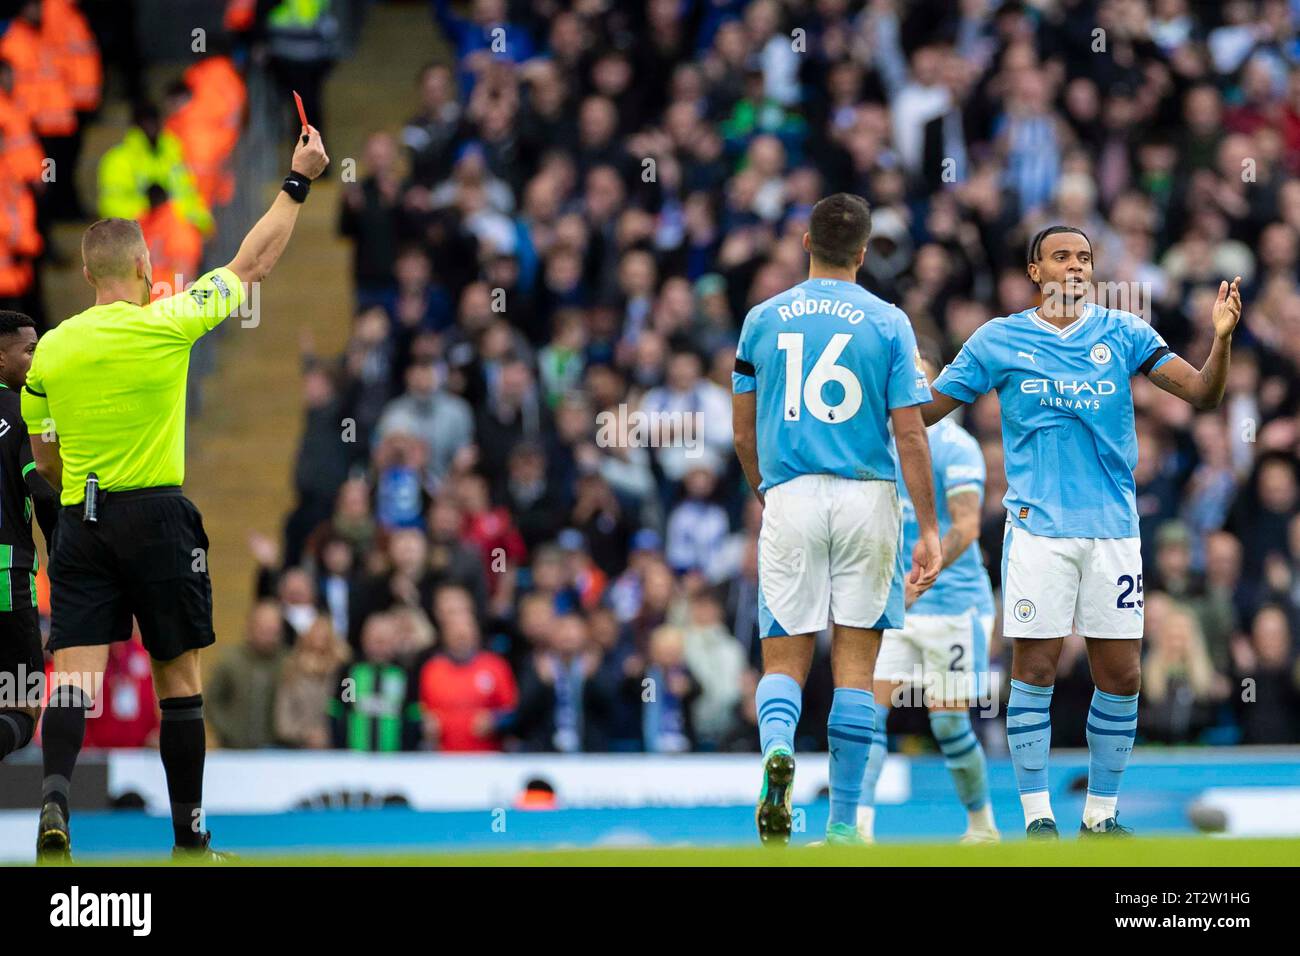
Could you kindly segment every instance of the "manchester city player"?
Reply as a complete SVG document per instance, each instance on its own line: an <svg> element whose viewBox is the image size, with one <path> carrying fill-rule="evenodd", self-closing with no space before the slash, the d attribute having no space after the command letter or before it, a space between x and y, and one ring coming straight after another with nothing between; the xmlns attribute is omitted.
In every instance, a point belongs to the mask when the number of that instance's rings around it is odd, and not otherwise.
<svg viewBox="0 0 1300 956"><path fill-rule="evenodd" d="M903 626L903 579L900 505L888 427L892 420L902 472L913 500L920 529L908 581L919 593L931 587L942 560L927 441L918 406L930 397L907 316L855 284L870 234L870 211L864 199L839 193L815 204L803 244L811 259L808 280L754 307L743 322L733 377L733 420L736 449L747 479L765 508L759 538L759 622L765 672L755 692L765 773L755 817L762 842L785 845L791 833L794 735L817 634L833 620L832 669L836 689L828 721L831 811L826 835L828 843L858 843L855 818L873 727L872 677L882 629Z"/></svg>
<svg viewBox="0 0 1300 956"><path fill-rule="evenodd" d="M977 542L986 473L983 454L976 440L952 420L942 420L928 429L939 530L942 536L943 568L933 588L918 596L909 582L905 589L906 623L902 630L885 630L875 668L875 727L857 817L858 832L867 842L873 839L875 791L886 756L885 723L896 692L905 684L923 693L931 728L969 818L963 843L991 843L1000 840L990 806L985 753L971 723L970 708L985 693L994 607L992 591ZM909 495L901 488L905 552L919 538L919 528ZM932 381L940 369L937 356L921 350L927 376Z"/></svg>
<svg viewBox="0 0 1300 956"><path fill-rule="evenodd" d="M1003 562L1003 635L1013 640L1012 680L1007 712L1008 739L1029 837L1054 838L1058 835L1047 788L1051 698L1062 640L1073 631L1085 637L1095 688L1085 727L1091 757L1082 833L1119 836L1131 831L1116 820L1117 794L1136 733L1143 619L1143 585L1133 471L1138 456L1130 380L1137 372L1199 409L1213 409L1221 402L1229 366L1231 337L1241 315L1240 278L1222 283L1212 313L1215 336L1210 354L1200 371L1172 353L1159 335L1138 316L1089 302L1094 264L1089 240L1079 229L1057 225L1039 232L1029 244L1027 272L1042 294L1042 305L980 326L933 384L933 400L922 410L927 424L938 421L957 407L993 389L1000 401L1008 490Z"/></svg>

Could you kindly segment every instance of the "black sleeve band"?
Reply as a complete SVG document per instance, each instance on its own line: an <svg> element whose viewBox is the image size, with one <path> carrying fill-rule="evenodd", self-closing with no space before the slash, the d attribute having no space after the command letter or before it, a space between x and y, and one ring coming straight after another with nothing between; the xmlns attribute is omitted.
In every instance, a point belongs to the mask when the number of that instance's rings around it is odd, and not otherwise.
<svg viewBox="0 0 1300 956"><path fill-rule="evenodd" d="M756 372L754 366L749 362L738 357L735 359L734 370L736 373L752 377L756 377Z"/></svg>
<svg viewBox="0 0 1300 956"><path fill-rule="evenodd" d="M310 189L311 182L308 177L292 170L284 181L282 188L295 202L303 203L307 197Z"/></svg>
<svg viewBox="0 0 1300 956"><path fill-rule="evenodd" d="M1160 346L1152 352L1150 356L1143 362L1139 368L1140 373L1148 376L1153 369L1155 364L1165 355L1171 354L1171 349L1166 346Z"/></svg>
<svg viewBox="0 0 1300 956"><path fill-rule="evenodd" d="M29 393L35 396L43 398L47 397L45 393L42 393L30 387L31 386L24 385L24 389Z"/></svg>

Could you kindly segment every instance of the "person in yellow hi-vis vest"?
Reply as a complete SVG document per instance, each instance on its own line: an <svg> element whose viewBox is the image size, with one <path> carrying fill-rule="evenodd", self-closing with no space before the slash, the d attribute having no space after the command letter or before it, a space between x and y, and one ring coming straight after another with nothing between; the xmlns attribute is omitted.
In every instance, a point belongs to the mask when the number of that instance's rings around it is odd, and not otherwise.
<svg viewBox="0 0 1300 956"><path fill-rule="evenodd" d="M339 24L330 0L262 0L259 4L260 25L265 37L270 68L285 95L282 102L289 103L288 91L295 90L301 94L307 115L324 130L323 84L339 53Z"/></svg>
<svg viewBox="0 0 1300 956"><path fill-rule="evenodd" d="M215 642L207 551L209 543L198 509L184 496L186 383L193 344L229 317L275 266L288 244L311 185L329 163L318 131L306 126L294 151L291 170L271 207L249 231L229 265L207 272L183 292L150 302L154 268L139 222L109 217L90 225L82 237L83 274L95 291L94 305L62 322L39 340L23 388L20 411L29 431L36 471L59 493L61 504L50 567L52 614L48 647L54 658L49 700L42 719L43 793L37 840L38 860L70 860L69 794L86 727L86 713L102 693L110 645L131 638L133 617L152 662L161 715L159 748L170 799L175 855L215 861L202 810L205 739L199 651Z"/></svg>
<svg viewBox="0 0 1300 956"><path fill-rule="evenodd" d="M148 190L151 185L160 185L172 199L188 221L206 237L214 230L210 209L199 193L193 174L184 162L182 145L176 135L163 130L158 110L149 103L136 109L135 123L120 143L106 152L99 165L98 176L99 195L98 210L102 218L138 219L150 209Z"/></svg>

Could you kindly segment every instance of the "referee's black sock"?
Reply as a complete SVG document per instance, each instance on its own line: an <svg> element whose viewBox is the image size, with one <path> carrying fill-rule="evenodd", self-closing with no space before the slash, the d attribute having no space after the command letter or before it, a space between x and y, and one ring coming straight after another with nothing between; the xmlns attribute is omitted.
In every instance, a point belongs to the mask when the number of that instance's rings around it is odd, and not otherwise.
<svg viewBox="0 0 1300 956"><path fill-rule="evenodd" d="M175 844L181 847L196 847L202 845L205 829L201 809L206 742L202 694L189 697L160 700L161 718L159 745L167 781L171 807Z"/></svg>
<svg viewBox="0 0 1300 956"><path fill-rule="evenodd" d="M54 802L59 804L66 818L68 814L68 796L73 773L85 735L85 712L92 702L79 686L61 683L52 693L42 720L42 743L44 770L43 791L43 803Z"/></svg>
<svg viewBox="0 0 1300 956"><path fill-rule="evenodd" d="M30 714L20 710L0 710L0 761L9 754L24 747L31 741L35 725L35 721Z"/></svg>

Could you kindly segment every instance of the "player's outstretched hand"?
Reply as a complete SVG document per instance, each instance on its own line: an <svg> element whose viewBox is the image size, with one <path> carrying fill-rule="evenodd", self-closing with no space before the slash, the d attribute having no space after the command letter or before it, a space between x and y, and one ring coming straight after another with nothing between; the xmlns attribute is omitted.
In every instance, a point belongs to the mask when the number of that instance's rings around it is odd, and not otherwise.
<svg viewBox="0 0 1300 956"><path fill-rule="evenodd" d="M318 129L308 125L306 142L302 142L300 137L294 152L292 162L292 169L314 180L320 176L328 165L329 159L324 149L322 139Z"/></svg>
<svg viewBox="0 0 1300 956"><path fill-rule="evenodd" d="M912 557L912 567L908 579L918 596L934 584L942 567L942 546L936 530L921 535L914 549Z"/></svg>
<svg viewBox="0 0 1300 956"><path fill-rule="evenodd" d="M1239 287L1242 277L1236 276L1230 286L1227 281L1221 282L1217 298L1212 311L1212 320L1216 335L1224 340L1231 335L1239 321L1242 309L1241 297Z"/></svg>

